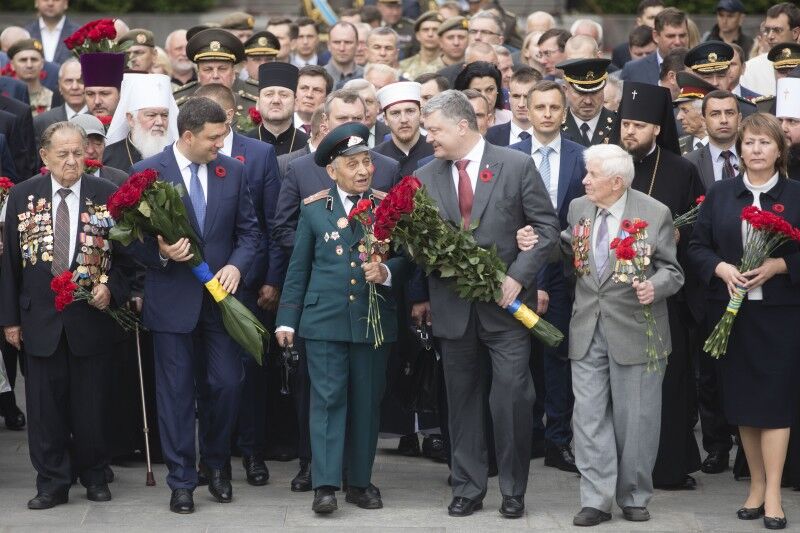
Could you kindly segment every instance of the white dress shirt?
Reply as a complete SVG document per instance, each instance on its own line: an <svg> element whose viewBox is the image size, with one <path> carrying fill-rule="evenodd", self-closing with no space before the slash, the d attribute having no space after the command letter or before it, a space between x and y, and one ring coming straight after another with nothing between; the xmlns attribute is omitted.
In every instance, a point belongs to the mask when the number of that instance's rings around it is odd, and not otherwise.
<svg viewBox="0 0 800 533"><path fill-rule="evenodd" d="M532 126L524 130L515 124L513 120L510 123L510 133L509 144L514 144L521 141L520 135L522 132L526 132L533 137L533 128Z"/></svg>
<svg viewBox="0 0 800 533"><path fill-rule="evenodd" d="M618 237L620 226L623 218L627 197L627 189L623 194L611 207L607 209L608 213L606 217L606 225L608 232L609 245L614 238ZM599 225L594 223L592 230L592 253L594 253ZM610 255L608 269L613 268Z"/></svg>
<svg viewBox="0 0 800 533"><path fill-rule="evenodd" d="M70 187L67 187L73 192L64 200L69 211L69 230L70 234L69 249L69 258L68 262L70 265L75 255L80 206L81 181L80 179ZM53 178L51 173L51 184L52 188L51 209L53 225L55 230L56 215L62 200L61 195L57 192L64 187Z"/></svg>
<svg viewBox="0 0 800 533"><path fill-rule="evenodd" d="M232 151L232 147L233 131L230 129L228 134L225 138L223 142L223 147L219 150L222 154L226 156L231 157Z"/></svg>
<svg viewBox="0 0 800 533"><path fill-rule="evenodd" d="M581 127L583 124L587 124L589 126L589 130L586 133L590 141L593 137L598 124L601 112L599 113L589 121L584 121L576 116L575 114L570 111L575 121L578 128L578 133L579 135L583 133Z"/></svg>
<svg viewBox="0 0 800 533"><path fill-rule="evenodd" d="M191 174L190 165L193 163L181 153L177 147L177 143L173 143L173 152L177 162L178 167L181 173L188 196L191 194ZM207 174L208 172L206 164L199 164L198 172L197 172L203 191L204 197L207 204L208 198L208 183Z"/></svg>
<svg viewBox="0 0 800 533"><path fill-rule="evenodd" d="M85 105L77 112L72 109L69 105L65 103L64 105L66 113L66 116L68 121L76 115L88 113L88 107Z"/></svg>
<svg viewBox="0 0 800 533"><path fill-rule="evenodd" d="M711 157L715 183L716 181L722 180L722 172L725 159L721 155L723 150L712 143L708 144ZM732 154L730 160L736 172L739 167L739 159L736 150L735 144L728 149Z"/></svg>
<svg viewBox="0 0 800 533"><path fill-rule="evenodd" d="M294 127L300 130L305 132L305 131L302 126L306 124L296 111L293 117L293 121ZM310 132L308 134L310 137Z"/></svg>
<svg viewBox="0 0 800 533"><path fill-rule="evenodd" d="M750 183L746 171L743 177L744 186L753 194L754 199L752 205L761 209L761 203L760 201L761 193L766 193L778 183L780 173L776 172L766 183L757 186ZM748 290L747 298L751 300L763 300L763 286ZM742 241L744 246L746 239L746 233L748 224L742 220Z"/></svg>
<svg viewBox="0 0 800 533"><path fill-rule="evenodd" d="M485 148L486 141L481 136L479 140L474 146L466 155L463 159L469 160L466 170L469 177L473 193L475 192L478 177L480 170L480 165ZM453 161L451 168L451 173L454 183L456 192L458 193L459 185L459 180L458 169Z"/></svg>
<svg viewBox="0 0 800 533"><path fill-rule="evenodd" d="M39 16L39 26L41 34L41 39L45 60L52 62L57 48L60 41L60 37L64 26L66 17L62 15L62 17L56 26L51 30L45 23L43 19Z"/></svg>
<svg viewBox="0 0 800 533"><path fill-rule="evenodd" d="M550 165L550 170L549 183L544 183L548 191L553 207L557 208L560 165L561 135L559 133L551 142L547 144L551 149L548 158ZM534 136L531 137L532 143L532 149L531 154L537 169L541 168L541 164L543 159L543 153L539 150L545 146Z"/></svg>
<svg viewBox="0 0 800 533"><path fill-rule="evenodd" d="M291 57L290 62L299 69L307 65L318 65L318 57L315 52L308 60L304 59L297 54L292 54Z"/></svg>

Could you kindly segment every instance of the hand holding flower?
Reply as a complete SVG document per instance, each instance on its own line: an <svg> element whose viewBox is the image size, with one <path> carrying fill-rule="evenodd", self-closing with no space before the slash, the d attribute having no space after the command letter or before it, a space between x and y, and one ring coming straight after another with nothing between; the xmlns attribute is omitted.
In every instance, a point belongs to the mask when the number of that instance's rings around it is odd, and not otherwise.
<svg viewBox="0 0 800 533"><path fill-rule="evenodd" d="M635 280L632 284L640 304L644 305L648 305L654 302L654 295L655 297L654 287L651 281L647 280L642 282Z"/></svg>
<svg viewBox="0 0 800 533"><path fill-rule="evenodd" d="M92 289L91 292L92 298L87 302L99 310L105 310L110 305L111 297L110 291L106 285L98 282Z"/></svg>
<svg viewBox="0 0 800 533"><path fill-rule="evenodd" d="M229 264L224 266L216 273L215 277L229 294L235 294L238 287L238 284L241 278L241 273L237 267Z"/></svg>
<svg viewBox="0 0 800 533"><path fill-rule="evenodd" d="M760 266L740 275L749 279L744 286L748 290L759 287L775 275L789 272L784 258L769 258Z"/></svg>
<svg viewBox="0 0 800 533"><path fill-rule="evenodd" d="M161 256L177 262L184 262L190 260L194 255L190 253L191 241L187 238L182 238L170 245L165 240L161 235L157 236L159 249Z"/></svg>
<svg viewBox="0 0 800 533"><path fill-rule="evenodd" d="M388 268L382 263L372 262L370 263L363 263L362 268L364 271L366 281L372 283L381 285L385 283L388 278Z"/></svg>
<svg viewBox="0 0 800 533"><path fill-rule="evenodd" d="M500 306L505 309L507 307L515 300L521 291L522 285L514 279L506 275L501 285L502 295L496 302Z"/></svg>
<svg viewBox="0 0 800 533"><path fill-rule="evenodd" d="M737 286L743 287L748 283L748 279L740 273L736 266L721 261L715 268L715 275L721 279L726 284L730 297L734 297Z"/></svg>

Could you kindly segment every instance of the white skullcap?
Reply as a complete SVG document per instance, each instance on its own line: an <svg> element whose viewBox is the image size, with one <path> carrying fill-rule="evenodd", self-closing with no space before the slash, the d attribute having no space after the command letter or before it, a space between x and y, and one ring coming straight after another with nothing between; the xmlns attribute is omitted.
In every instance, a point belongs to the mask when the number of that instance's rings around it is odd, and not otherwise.
<svg viewBox="0 0 800 533"><path fill-rule="evenodd" d="M421 84L411 81L404 82L396 82L385 86L376 93L383 112L389 107L394 104L402 102L415 102L419 104L421 100L420 94L421 90Z"/></svg>

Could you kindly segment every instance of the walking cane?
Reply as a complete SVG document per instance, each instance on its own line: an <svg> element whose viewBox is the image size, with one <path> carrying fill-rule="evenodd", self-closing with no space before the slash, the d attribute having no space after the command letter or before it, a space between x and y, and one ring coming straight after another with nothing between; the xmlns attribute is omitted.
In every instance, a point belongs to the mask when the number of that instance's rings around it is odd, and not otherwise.
<svg viewBox="0 0 800 533"><path fill-rule="evenodd" d="M135 324L135 330L138 366L140 389L140 394L143 419L143 431L145 443L146 461L147 470L146 479L146 486L155 486L156 484L152 470L149 439L149 432L145 399L140 340L138 324Z"/></svg>

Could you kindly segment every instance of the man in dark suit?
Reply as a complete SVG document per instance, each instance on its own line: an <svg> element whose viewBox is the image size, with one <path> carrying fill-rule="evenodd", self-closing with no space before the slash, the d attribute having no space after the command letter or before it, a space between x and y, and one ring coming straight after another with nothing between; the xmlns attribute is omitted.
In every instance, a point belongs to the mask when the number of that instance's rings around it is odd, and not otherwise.
<svg viewBox="0 0 800 533"><path fill-rule="evenodd" d="M8 177L12 182L17 183L19 180L6 136L0 132L0 176Z"/></svg>
<svg viewBox="0 0 800 533"><path fill-rule="evenodd" d="M280 184L277 160L273 146L242 135L230 129L221 151L224 155L235 158L244 164L248 187L261 233L261 239L258 253L243 281L240 297L250 310L271 328L278 301L284 260L282 251L272 243L270 236ZM265 425L266 391L266 376L263 368L246 352L240 351L245 371L242 399L239 409L236 431L237 446L241 452L243 465L248 483L255 486L265 485L270 476L262 453L266 446ZM199 87L194 96L204 96L221 106L226 113L229 122L233 121L236 108L235 97L227 86L220 84L210 84ZM207 474L208 469L203 456L205 440L201 434L200 474Z"/></svg>
<svg viewBox="0 0 800 533"><path fill-rule="evenodd" d="M29 105L30 101L27 85L19 80L5 76L0 76L0 95L12 98Z"/></svg>
<svg viewBox="0 0 800 533"><path fill-rule="evenodd" d="M530 120L533 126L533 137L509 147L532 156L550 199L558 215L561 229L566 229L568 208L571 201L584 194L582 181L586 173L583 157L584 147L563 137L559 127L566 113L566 98L558 84L551 81L543 81L535 85L527 97ZM534 350L542 354L544 390L538 394L543 397L544 411L548 417L544 432L545 446L545 465L572 472L578 472L570 445L572 440L571 419L573 401L566 339L558 348L551 348L536 343ZM538 273L538 313L564 333L568 333L572 301L572 289L560 263L550 263ZM541 425L543 412L535 410L534 426ZM602 79L600 91L606 83ZM538 378L534 369L534 382ZM537 358L532 353L532 362Z"/></svg>
<svg viewBox="0 0 800 533"><path fill-rule="evenodd" d="M219 308L186 263L191 257L188 238L169 244L160 237L130 246L137 259L146 267L143 315L143 322L153 335L155 353L157 401L163 454L169 471L167 482L172 490L170 509L177 513L190 513L194 511L193 491L197 484L195 449L195 380L201 390L206 389L208 416L200 413L201 433L206 433L205 460L210 468L209 491L216 500L224 503L232 500L232 487L223 470L230 457L231 433L238 409L244 375L238 346L224 329ZM260 236L243 165L237 161L218 154L228 130L227 116L220 106L206 98L191 98L183 105L178 117L179 140L159 154L133 165L133 173L154 167L163 180L185 187L189 191L183 198L190 222L199 239L198 246L205 260L226 292L236 293L243 275L247 274L258 251ZM198 365L205 370L201 375Z"/></svg>
<svg viewBox="0 0 800 533"><path fill-rule="evenodd" d="M652 44L652 30L656 15L664 9L664 5L663 0L641 0L637 6L635 23L629 37L628 41L621 43L615 47L612 52L612 62L618 69L622 69L627 62L638 58L632 57L632 40L639 46L644 46L648 41ZM639 39L639 38L634 39L633 36L637 29L643 27L649 27L651 30L646 38Z"/></svg>
<svg viewBox="0 0 800 533"><path fill-rule="evenodd" d="M51 124L71 119L74 115L88 111L85 101L84 92L84 85L81 72L81 66L79 60L71 58L64 62L58 72L58 91L62 98L64 103L53 108L35 117L33 121L37 143L41 136L42 132Z"/></svg>
<svg viewBox="0 0 800 533"><path fill-rule="evenodd" d="M609 110L603 106L605 81L608 77L607 69L610 63L608 59L597 58L593 59L573 59L558 64L557 68L564 71L565 91L569 106L561 132L566 138L585 147L603 143L615 143L619 137L619 119L617 113Z"/></svg>
<svg viewBox="0 0 800 533"><path fill-rule="evenodd" d="M65 14L68 7L68 0L60 0L56 1L36 2L38 14L37 18L24 27L29 32L31 37L42 42L44 49L44 60L60 64L67 60L71 55L63 41L77 30L79 26L68 19Z"/></svg>
<svg viewBox="0 0 800 533"><path fill-rule="evenodd" d="M509 96L512 118L510 122L490 127L485 134L486 141L497 146L508 146L529 139L534 131L529 118L527 102L527 96L541 76L529 67L519 67L512 76L509 85Z"/></svg>
<svg viewBox="0 0 800 533"><path fill-rule="evenodd" d="M468 516L481 507L487 488L488 469L485 428L485 397L488 377L484 358L488 355L492 363L489 405L494 426L500 489L503 497L500 513L509 518L523 517L531 449L532 411L535 394L528 363L530 355L530 332L504 309L516 299L536 309L536 275L546 263L549 254L558 237L559 223L544 185L530 156L486 143L479 133L475 113L467 97L458 91L448 90L432 98L423 108L424 122L428 130L428 139L434 146L436 159L415 172L444 217L465 229L478 222L472 232L479 246L494 247L508 269L502 284L502 295L494 302L472 302L459 297L451 282L433 273L427 280L430 301L414 304L412 315L418 323L428 322L440 343L446 388L451 445L453 499L448 509L451 516ZM520 253L514 235L515 230L531 224L540 240L533 250Z"/></svg>
<svg viewBox="0 0 800 533"><path fill-rule="evenodd" d="M620 79L627 81L636 81L653 85L658 85L660 74L660 68L663 58L673 49L681 47L685 48L688 44L688 29L685 13L674 8L667 8L658 13L655 19L653 34L653 39L656 43L657 47L656 51L639 60L627 62L620 73Z"/></svg>
<svg viewBox="0 0 800 533"><path fill-rule="evenodd" d="M14 135L8 137L10 148L14 157L16 169L20 179L24 180L35 173L35 163L37 158L34 137L33 121L29 106L15 99L0 95L0 110L9 113L14 116Z"/></svg>
<svg viewBox="0 0 800 533"><path fill-rule="evenodd" d="M76 475L86 488L88 500L107 501L112 498L103 472L108 460L104 432L107 385L105 374L115 344L122 333L112 318L101 310L127 303L130 281L119 271L116 255L108 238L108 225L97 222L110 217L105 205L115 186L107 181L85 174L83 161L86 135L78 126L64 122L52 126L43 135L41 156L52 172L28 180L12 189L8 202L8 219L24 221L5 225L4 242L10 243L4 254L0 282L0 319L7 341L26 355L26 390L31 460L37 472L37 495L28 502L29 509L47 509L67 502L70 486ZM60 313L55 308L50 284L54 276L72 270L74 280L93 295L91 301L74 301ZM92 244L88 244L87 236L95 236Z"/></svg>

